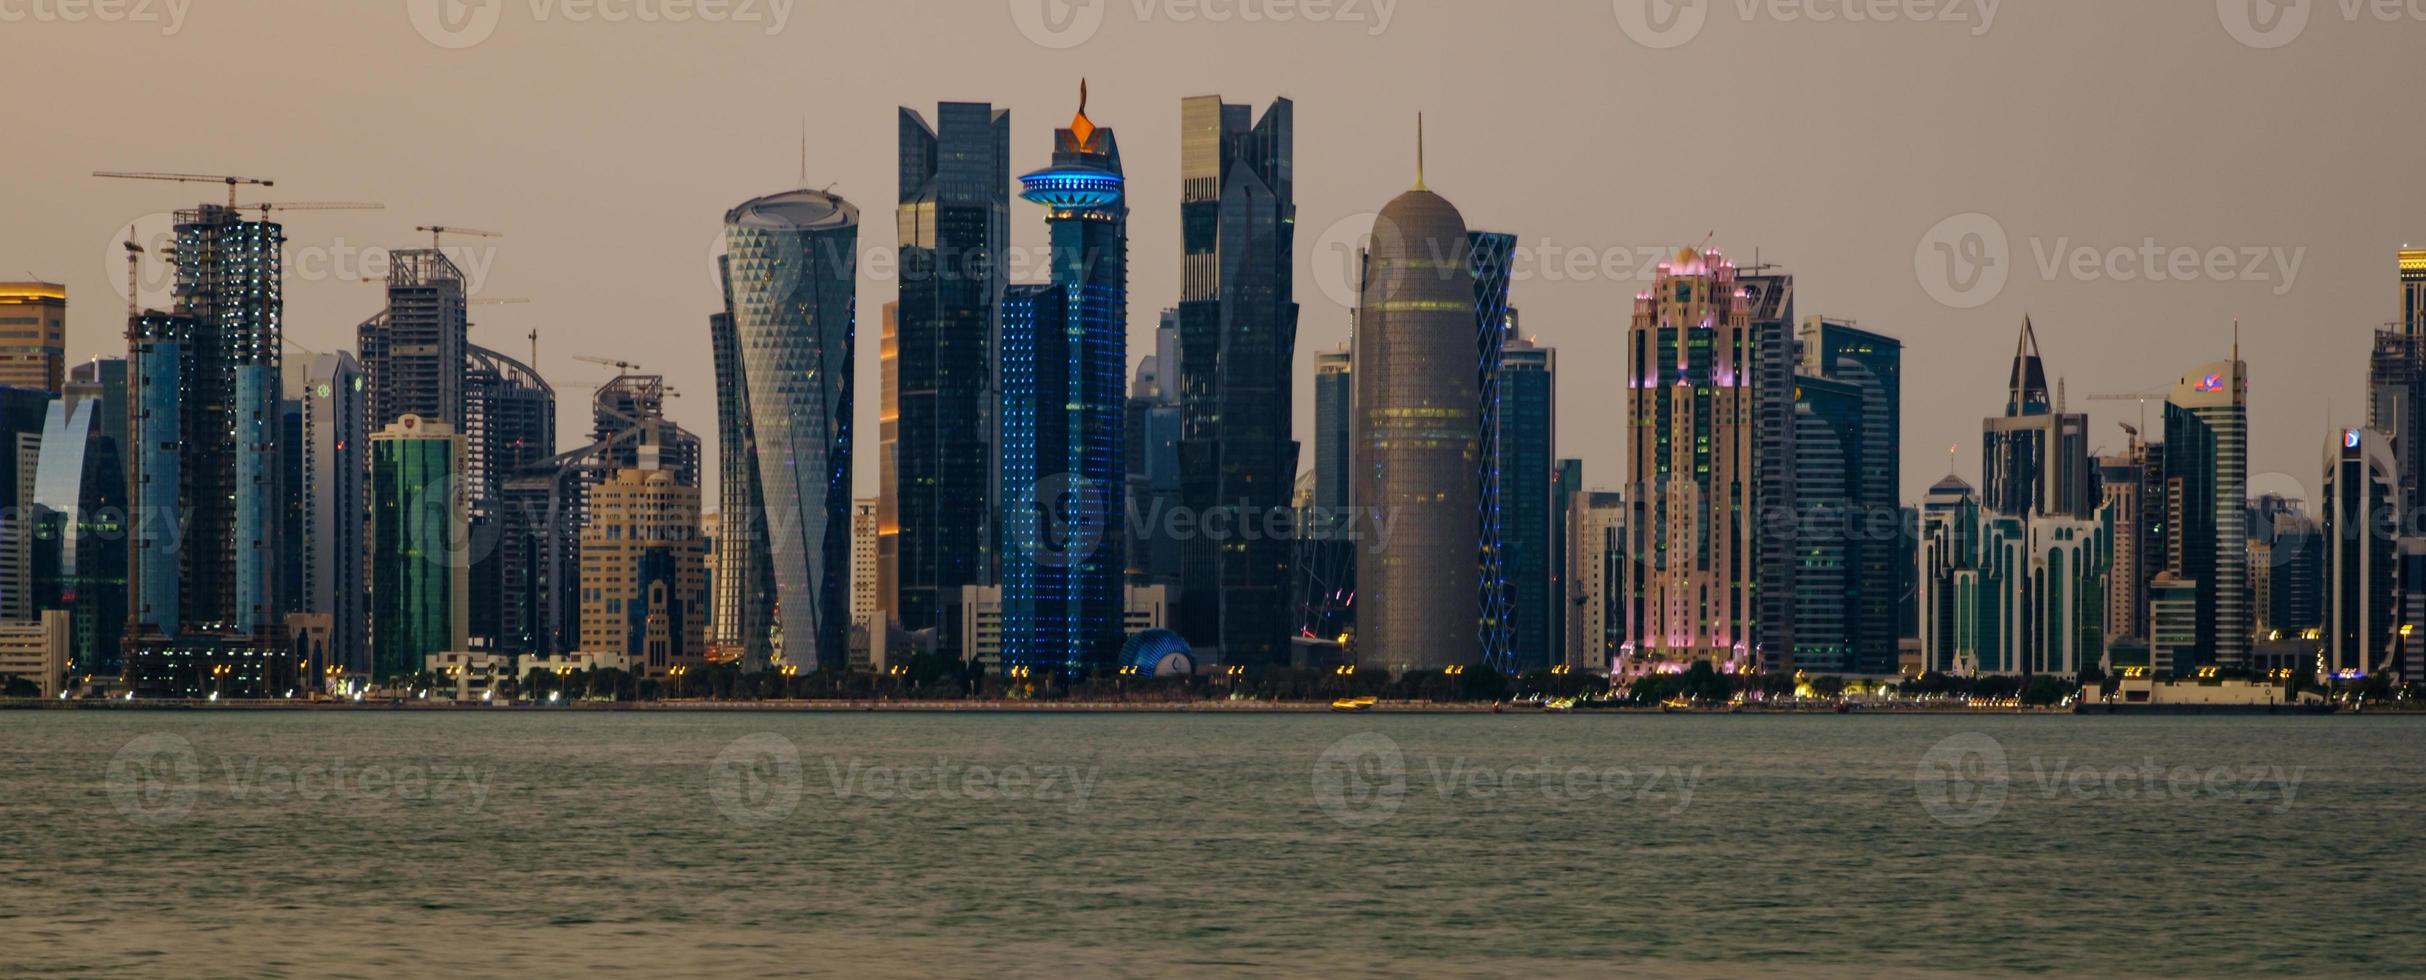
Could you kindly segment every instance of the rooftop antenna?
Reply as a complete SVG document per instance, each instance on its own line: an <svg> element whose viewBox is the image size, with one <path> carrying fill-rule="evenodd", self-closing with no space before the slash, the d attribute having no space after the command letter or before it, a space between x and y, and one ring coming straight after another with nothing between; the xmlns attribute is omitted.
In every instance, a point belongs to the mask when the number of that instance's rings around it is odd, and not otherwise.
<svg viewBox="0 0 2426 980"><path fill-rule="evenodd" d="M804 114L801 122L800 153L800 183L803 188L808 187L808 121Z"/></svg>
<svg viewBox="0 0 2426 980"><path fill-rule="evenodd" d="M1417 123L1416 178L1414 189L1420 191L1428 190L1425 178L1425 151L1424 114L1419 111Z"/></svg>
<svg viewBox="0 0 2426 980"><path fill-rule="evenodd" d="M531 358L530 365L533 371L537 371L539 356L539 331L534 327L528 334L531 347Z"/></svg>

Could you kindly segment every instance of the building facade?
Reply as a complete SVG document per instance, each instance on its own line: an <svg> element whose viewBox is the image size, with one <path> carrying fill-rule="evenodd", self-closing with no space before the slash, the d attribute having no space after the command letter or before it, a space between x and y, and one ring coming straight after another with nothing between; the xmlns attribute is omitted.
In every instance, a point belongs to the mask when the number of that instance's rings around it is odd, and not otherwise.
<svg viewBox="0 0 2426 980"><path fill-rule="evenodd" d="M1360 548L1357 555L1355 662L1396 672L1482 665L1482 578L1478 565L1483 457L1476 347L1476 285L1466 222L1454 205L1424 186L1419 142L1416 185L1381 209L1364 260L1354 338L1353 499L1359 513L1394 515L1387 546Z"/></svg>
<svg viewBox="0 0 2426 980"><path fill-rule="evenodd" d="M705 545L700 533L700 489L682 484L672 470L619 469L593 490L590 523L581 530L581 650L629 657L636 671L660 679L707 661L707 613Z"/></svg>
<svg viewBox="0 0 2426 980"><path fill-rule="evenodd" d="M2399 614L2400 520L2405 502L2400 493L2400 468L2389 436L2372 430L2352 429L2336 436L2327 452L2321 522L2329 572L2325 610L2325 631L2328 669L2335 674L2371 675L2391 669Z"/></svg>
<svg viewBox="0 0 2426 980"><path fill-rule="evenodd" d="M2198 666L2245 667L2254 631L2247 590L2247 464L2247 370L2236 354L2233 358L2200 367L2179 380L2166 404L2166 481L2170 498L2179 501L2179 517L2169 529L2176 557L2168 566L2179 578L2198 585Z"/></svg>
<svg viewBox="0 0 2426 980"><path fill-rule="evenodd" d="M67 292L64 285L44 282L0 282L0 386L30 388L56 395L64 389Z"/></svg>
<svg viewBox="0 0 2426 980"><path fill-rule="evenodd" d="M1557 547L1556 350L1513 335L1503 349L1497 383L1497 450L1499 534L1498 550L1507 601L1510 665L1519 673L1541 671L1563 661L1557 657L1565 629Z"/></svg>
<svg viewBox="0 0 2426 980"><path fill-rule="evenodd" d="M773 581L776 636L770 651L778 662L807 669L844 670L849 658L851 532L858 209L837 195L802 189L749 201L726 214L728 304L742 364L758 484L764 509L765 558Z"/></svg>
<svg viewBox="0 0 2426 980"><path fill-rule="evenodd" d="M1177 308L1179 363L1163 367L1174 377L1179 408L1178 462L1181 505L1199 516L1233 512L1239 520L1262 520L1290 508L1299 448L1292 435L1293 369L1299 310L1294 298L1295 232L1293 102L1278 98L1255 120L1250 106L1207 96L1182 100L1181 111L1182 296ZM1278 665L1288 660L1291 541L1263 534L1224 540L1200 533L1182 539L1177 629L1199 652L1231 665Z"/></svg>
<svg viewBox="0 0 2426 980"><path fill-rule="evenodd" d="M1002 303L1008 280L1011 114L983 103L943 103L932 126L913 109L899 111L898 300L896 306L897 380L892 480L885 490L897 509L896 594L886 599L906 630L936 630L941 650L963 655L958 606L965 585L995 584L1000 494L996 379Z"/></svg>
<svg viewBox="0 0 2426 980"><path fill-rule="evenodd" d="M1754 666L1754 525L1755 379L1758 357L1749 293L1738 285L1736 267L1715 250L1687 249L1657 268L1651 289L1637 296L1629 339L1630 519L1631 632L1623 670L1680 669L1697 660L1742 670Z"/></svg>
<svg viewBox="0 0 2426 980"><path fill-rule="evenodd" d="M385 682L418 674L430 654L469 649L469 613L468 494L463 480L466 440L444 423L408 414L371 436L371 578L372 678Z"/></svg>
<svg viewBox="0 0 2426 980"><path fill-rule="evenodd" d="M291 375L290 398L299 405L297 444L287 449L297 460L297 481L290 489L290 503L299 510L298 539L290 543L289 558L297 565L296 592L289 600L289 612L328 616L329 630L325 665L335 665L348 679L367 679L371 674L369 591L365 580L371 444L365 431L367 383L353 355L342 352L317 356Z"/></svg>
<svg viewBox="0 0 2426 980"><path fill-rule="evenodd" d="M1114 132L1090 121L1082 106L1069 127L1056 131L1051 167L1023 176L1024 198L1047 208L1053 278L1050 284L1015 286L1004 298L1000 391L1002 520L1003 665L1074 674L1115 664L1122 640L1121 609L1126 540L1118 523L1126 479L1125 424L1127 361L1127 208L1120 154Z"/></svg>

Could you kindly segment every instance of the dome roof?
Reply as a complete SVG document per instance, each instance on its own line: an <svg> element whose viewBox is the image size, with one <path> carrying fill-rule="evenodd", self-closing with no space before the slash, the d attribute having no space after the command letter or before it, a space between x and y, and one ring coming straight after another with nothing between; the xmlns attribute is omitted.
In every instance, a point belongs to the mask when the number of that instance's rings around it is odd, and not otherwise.
<svg viewBox="0 0 2426 980"><path fill-rule="evenodd" d="M1460 211L1444 198L1426 189L1414 189L1403 193L1388 203L1380 212L1374 237L1378 246L1387 239L1381 230L1386 227L1393 229L1407 242L1432 238L1463 238L1468 229Z"/></svg>
<svg viewBox="0 0 2426 980"><path fill-rule="evenodd" d="M840 197L823 191L801 189L762 197L744 203L727 213L727 225L778 231L807 231L857 226L859 219L858 208Z"/></svg>

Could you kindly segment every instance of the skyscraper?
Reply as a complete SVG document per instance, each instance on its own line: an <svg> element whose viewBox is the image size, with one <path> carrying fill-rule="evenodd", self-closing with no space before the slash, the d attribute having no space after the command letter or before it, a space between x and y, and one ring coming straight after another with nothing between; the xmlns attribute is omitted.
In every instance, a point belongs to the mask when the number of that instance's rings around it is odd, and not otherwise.
<svg viewBox="0 0 2426 980"><path fill-rule="evenodd" d="M514 654L536 652L542 627L536 617L541 558L529 533L508 533L526 525L506 513L505 485L516 473L555 455L557 421L555 391L530 365L499 352L474 345L469 347L464 378L470 529L474 561L470 573L472 591L471 632L488 641L492 650Z"/></svg>
<svg viewBox="0 0 2426 980"><path fill-rule="evenodd" d="M1627 640L1628 575L1634 564L1628 559L1628 537L1625 523L1629 512L1620 493L1579 490L1570 506L1569 566L1563 576L1570 586L1562 597L1568 666L1603 674L1615 668L1621 645Z"/></svg>
<svg viewBox="0 0 2426 980"><path fill-rule="evenodd" d="M1990 512L2010 516L2042 515L2088 517L2098 505L2092 494L2087 415L2063 412L2051 397L2032 322L2026 318L2018 339L2004 415L1984 420L1982 507Z"/></svg>
<svg viewBox="0 0 2426 980"><path fill-rule="evenodd" d="M1351 426L1353 406L1352 352L1348 343L1344 343L1337 349L1316 354L1315 405L1316 507L1332 511L1344 511L1352 505L1350 490L1352 458Z"/></svg>
<svg viewBox="0 0 2426 980"><path fill-rule="evenodd" d="M1114 663L1123 640L1124 537L1116 523L1125 480L1124 430L1127 315L1127 210L1120 153L1112 129L1096 127L1086 114L1083 82L1080 109L1069 127L1057 131L1051 167L1023 176L1023 198L1046 207L1052 246L1052 284L1015 286L1005 297L1001 338L1002 636L1003 664L1073 673Z"/></svg>
<svg viewBox="0 0 2426 980"><path fill-rule="evenodd" d="M121 667L120 643L126 623L126 478L118 440L108 434L102 420L112 407L123 413L125 403L104 397L99 386L70 383L63 398L49 403L41 438L31 514L33 606L38 610L64 610L70 614L70 672L79 675L114 675Z"/></svg>
<svg viewBox="0 0 2426 980"><path fill-rule="evenodd" d="M1552 665L1564 628L1555 545L1555 410L1556 350L1511 335L1503 352L1498 383L1498 455L1501 564L1508 602L1511 663L1518 672L1542 671Z"/></svg>
<svg viewBox="0 0 2426 980"><path fill-rule="evenodd" d="M2426 249L2404 248L2399 252L2398 261L2402 288L2401 317L2402 333L2415 337L2426 337Z"/></svg>
<svg viewBox="0 0 2426 980"><path fill-rule="evenodd" d="M1354 500L1361 513L1391 515L1394 522L1387 546L1358 555L1357 661L1396 672L1481 664L1479 563L1481 458L1476 352L1476 289L1466 222L1454 205L1425 187L1419 131L1416 185L1381 209L1364 262L1354 341Z"/></svg>
<svg viewBox="0 0 2426 980"><path fill-rule="evenodd" d="M2328 668L2335 673L2375 674L2390 667L2398 612L2399 520L2403 505L2399 487L2399 466L2386 434L2353 428L2337 435L2327 452L2322 519L2329 577L2325 616Z"/></svg>
<svg viewBox="0 0 2426 980"><path fill-rule="evenodd" d="M1749 293L1738 284L1736 267L1715 250L1687 249L1657 268L1652 288L1637 296L1630 339L1631 504L1632 610L1631 669L1704 661L1741 668L1751 666L1754 616L1753 562L1754 392L1758 358Z"/></svg>
<svg viewBox="0 0 2426 980"><path fill-rule="evenodd" d="M1127 460L1126 522L1128 573L1132 586L1162 585L1168 594L1179 591L1183 560L1181 542L1172 531L1172 516L1183 507L1180 463L1182 416L1179 394L1179 311L1165 310L1157 332L1157 352L1141 359L1124 416L1125 455Z"/></svg>
<svg viewBox="0 0 2426 980"><path fill-rule="evenodd" d="M628 656L636 674L663 679L677 667L693 667L705 662L707 641L704 543L700 534L699 487L682 484L671 470L623 468L592 489L590 524L581 530L582 570L581 650Z"/></svg>
<svg viewBox="0 0 2426 980"><path fill-rule="evenodd" d="M719 528L713 560L712 633L709 641L721 659L735 659L751 669L764 669L770 659L775 600L771 566L766 559L766 511L755 437L748 406L746 370L730 310L711 316L711 335L717 380L719 487Z"/></svg>
<svg viewBox="0 0 2426 980"><path fill-rule="evenodd" d="M2253 625L2246 592L2247 374L2235 342L2233 359L2206 364L2181 378L2165 406L2166 440L2165 472L2169 495L2180 501L2180 518L2170 530L2179 556L2169 567L2176 576L2198 587L2197 646L2203 665L2237 668L2246 666Z"/></svg>
<svg viewBox="0 0 2426 980"><path fill-rule="evenodd" d="M386 296L387 309L358 327L357 346L369 391L370 427L377 431L409 413L446 424L457 433L466 431L464 384L468 348L468 294L464 276L451 259L437 249L408 249L391 252Z"/></svg>
<svg viewBox="0 0 2426 980"><path fill-rule="evenodd" d="M467 441L447 424L407 414L371 437L371 571L372 676L382 681L419 675L429 654L465 650L469 647L468 498L463 481Z"/></svg>
<svg viewBox="0 0 2426 980"><path fill-rule="evenodd" d="M1294 356L1299 309L1294 297L1293 102L1277 98L1257 121L1250 106L1206 96L1183 100L1181 108L1182 297L1178 307L1180 362L1172 367L1180 410L1179 463L1182 505L1200 515L1232 512L1238 521L1259 521L1289 507L1300 447L1291 436ZM1272 665L1288 662L1290 540L1260 533L1223 540L1200 533L1183 539L1177 629L1199 651L1229 664Z"/></svg>
<svg viewBox="0 0 2426 980"><path fill-rule="evenodd" d="M1751 539L1753 588L1752 661L1765 671L1784 672L1792 667L1801 558L1795 551L1797 535L1785 532L1796 522L1798 428L1800 423L1795 382L1801 364L1796 341L1796 283L1793 276L1764 265L1755 275L1738 271L1736 282L1743 293L1750 333L1752 436L1751 495L1754 533Z"/></svg>
<svg viewBox="0 0 2426 980"><path fill-rule="evenodd" d="M1008 258L1010 191L1010 113L983 103L943 103L934 126L910 108L899 111L899 287L896 325L898 386L893 481L884 489L897 510L897 595L885 598L906 630L936 630L943 653L964 654L959 604L965 587L995 582L996 511L1002 505L995 377Z"/></svg>
<svg viewBox="0 0 2426 980"><path fill-rule="evenodd" d="M65 285L42 282L0 282L0 385L31 388L57 394L63 389L67 298Z"/></svg>
<svg viewBox="0 0 2426 980"><path fill-rule="evenodd" d="M298 569L296 592L289 597L288 611L329 615L331 629L326 660L352 679L367 680L371 672L365 531L369 510L368 482L370 445L365 430L367 385L353 355L342 352L318 355L295 371L288 393L301 410L297 443L288 450L298 458L297 481L288 488L292 504L299 509L298 536L287 549Z"/></svg>
<svg viewBox="0 0 2426 980"><path fill-rule="evenodd" d="M778 640L772 651L783 663L839 671L848 665L855 349L857 207L835 195L801 189L748 201L726 214L728 304L741 359L760 492L765 511L765 557L773 580Z"/></svg>
<svg viewBox="0 0 2426 980"><path fill-rule="evenodd" d="M1518 669L1513 649L1515 612L1504 547L1504 517L1501 497L1503 456L1500 445L1500 380L1504 350L1513 334L1516 312L1509 303L1517 238L1511 234L1469 230L1467 256L1475 286L1475 358L1477 381L1477 513L1478 635L1484 663L1505 673Z"/></svg>
<svg viewBox="0 0 2426 980"><path fill-rule="evenodd" d="M206 204L177 214L174 313L134 311L129 320L131 481L138 509L131 587L126 683L140 695L201 696L213 666L228 670L208 685L214 691L258 694L292 685L275 585L279 536L277 425L279 416L283 306L280 225L246 220L234 209Z"/></svg>
<svg viewBox="0 0 2426 980"><path fill-rule="evenodd" d="M1835 601L1841 604L1844 630L1834 641L1846 654L1838 671L1882 676L1896 672L1902 592L1901 504L1901 406L1900 395L1901 341L1844 320L1815 316L1803 324L1799 348L1803 358L1797 380L1822 379L1840 387L1842 400L1814 414L1826 422L1826 431L1811 437L1831 439L1842 469L1841 519L1832 523L1841 539L1845 589ZM1797 431L1798 456L1814 449L1801 446L1803 432ZM1809 386L1816 406L1820 386Z"/></svg>

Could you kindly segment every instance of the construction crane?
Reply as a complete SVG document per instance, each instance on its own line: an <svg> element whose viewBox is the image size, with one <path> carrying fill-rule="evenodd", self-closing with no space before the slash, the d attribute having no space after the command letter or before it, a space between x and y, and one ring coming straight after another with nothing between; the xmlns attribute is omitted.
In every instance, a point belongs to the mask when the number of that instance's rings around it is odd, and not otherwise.
<svg viewBox="0 0 2426 980"><path fill-rule="evenodd" d="M234 206L238 210L257 210L261 212L262 220L266 222L273 211L384 210L385 204L357 202L260 202Z"/></svg>
<svg viewBox="0 0 2426 980"><path fill-rule="evenodd" d="M127 293L129 323L140 314L140 265L146 249L134 240L130 239L123 243L128 263L128 286Z"/></svg>
<svg viewBox="0 0 2426 980"><path fill-rule="evenodd" d="M429 226L416 226L415 230L430 233L432 240L432 251L438 251L442 249L441 237L447 235L455 235L488 238L496 238L503 237L502 233L450 226L433 225Z"/></svg>
<svg viewBox="0 0 2426 980"><path fill-rule="evenodd" d="M643 366L639 363L591 356L577 355L574 359L581 362L616 368L620 374L628 375L634 373Z"/></svg>
<svg viewBox="0 0 2426 980"><path fill-rule="evenodd" d="M228 208L237 209L237 189L239 185L251 185L263 187L274 186L274 181L269 179L222 175L149 172L95 171L92 176L107 178L167 181L197 183L224 183L228 189Z"/></svg>

